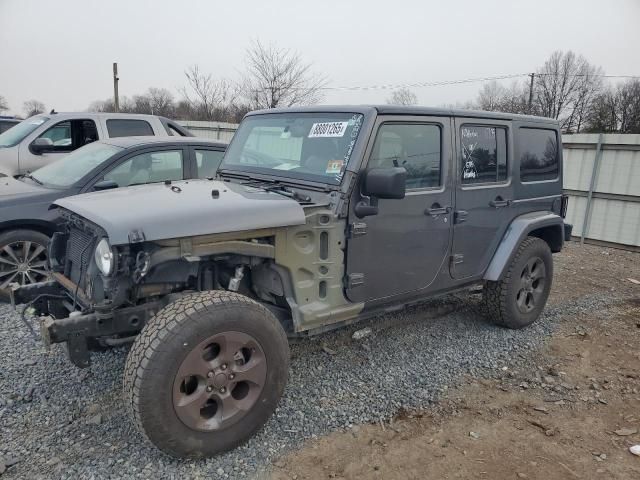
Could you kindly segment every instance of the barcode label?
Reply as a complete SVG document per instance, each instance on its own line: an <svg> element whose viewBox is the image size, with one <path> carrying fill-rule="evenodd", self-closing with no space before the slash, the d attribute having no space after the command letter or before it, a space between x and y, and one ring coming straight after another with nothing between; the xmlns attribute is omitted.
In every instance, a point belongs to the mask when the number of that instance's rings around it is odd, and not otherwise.
<svg viewBox="0 0 640 480"><path fill-rule="evenodd" d="M343 137L346 131L347 125L348 127L348 122L331 122L315 123L313 124L309 133L308 138L329 137Z"/></svg>

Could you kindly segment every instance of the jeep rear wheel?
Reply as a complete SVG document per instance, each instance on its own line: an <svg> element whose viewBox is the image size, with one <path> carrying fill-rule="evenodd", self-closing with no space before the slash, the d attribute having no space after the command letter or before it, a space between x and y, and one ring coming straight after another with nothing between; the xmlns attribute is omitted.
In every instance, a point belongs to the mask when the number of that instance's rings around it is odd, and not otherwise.
<svg viewBox="0 0 640 480"><path fill-rule="evenodd" d="M153 444L168 454L178 457L208 457L234 447L251 437L271 416L284 390L288 372L289 350L286 335L278 321L266 308L246 297L230 291L190 293L164 308L146 325L134 343L126 362L124 381L124 390L128 406L139 428Z"/></svg>
<svg viewBox="0 0 640 480"><path fill-rule="evenodd" d="M484 301L489 319L495 323L502 326L516 329L526 327L535 321L540 315L546 303L551 287L553 272L553 262L551 252L546 242L536 237L527 237L520 245L501 281L486 281L484 289Z"/></svg>

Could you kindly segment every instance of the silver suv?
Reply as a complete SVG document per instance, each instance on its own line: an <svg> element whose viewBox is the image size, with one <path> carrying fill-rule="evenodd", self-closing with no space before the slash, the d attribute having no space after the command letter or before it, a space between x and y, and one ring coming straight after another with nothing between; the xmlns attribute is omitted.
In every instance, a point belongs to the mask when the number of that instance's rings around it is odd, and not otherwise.
<svg viewBox="0 0 640 480"><path fill-rule="evenodd" d="M54 161L91 142L108 138L136 136L193 136L189 131L172 121L165 118L151 115L79 112L81 113L56 113L36 115L25 120L0 135L0 176L15 176L31 172Z"/></svg>

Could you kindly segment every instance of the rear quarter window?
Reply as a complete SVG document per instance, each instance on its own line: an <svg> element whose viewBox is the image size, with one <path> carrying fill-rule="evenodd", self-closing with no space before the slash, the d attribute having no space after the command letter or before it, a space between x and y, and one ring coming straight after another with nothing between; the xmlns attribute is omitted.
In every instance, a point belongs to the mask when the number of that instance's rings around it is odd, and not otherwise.
<svg viewBox="0 0 640 480"><path fill-rule="evenodd" d="M558 146L558 141L557 132L554 130L527 127L520 129L519 141L520 159L520 178L522 182L548 181L557 179L559 175Z"/></svg>
<svg viewBox="0 0 640 480"><path fill-rule="evenodd" d="M114 138L118 137L139 136L153 136L154 134L153 130L150 124L143 120L117 119L108 119L106 123L109 137Z"/></svg>

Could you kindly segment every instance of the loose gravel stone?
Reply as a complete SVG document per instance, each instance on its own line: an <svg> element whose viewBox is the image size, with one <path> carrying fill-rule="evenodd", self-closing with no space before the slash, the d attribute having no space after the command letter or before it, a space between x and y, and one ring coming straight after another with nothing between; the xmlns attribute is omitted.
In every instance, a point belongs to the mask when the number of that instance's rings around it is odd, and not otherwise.
<svg viewBox="0 0 640 480"><path fill-rule="evenodd" d="M519 331L508 330L488 324L482 318L477 296L451 296L317 337L290 341L292 355L289 383L276 412L263 429L243 446L212 459L179 461L166 456L144 441L124 412L121 395L122 373L127 347L93 354L91 370L82 372L68 362L64 347L55 344L50 350L32 336L9 306L0 303L0 439L0 457L25 459L7 470L2 478L123 478L250 478L258 474L280 455L319 435L369 422L387 422L398 410L429 407L448 387L458 384L464 375L494 377L505 376L504 365L513 370L526 363L527 354L541 345L563 315L577 315L605 307L614 300L610 294L584 297L576 302L547 308L541 319L530 327ZM357 341L352 340L353 332L364 328L371 328L371 334ZM91 421L100 415L100 422Z"/></svg>

